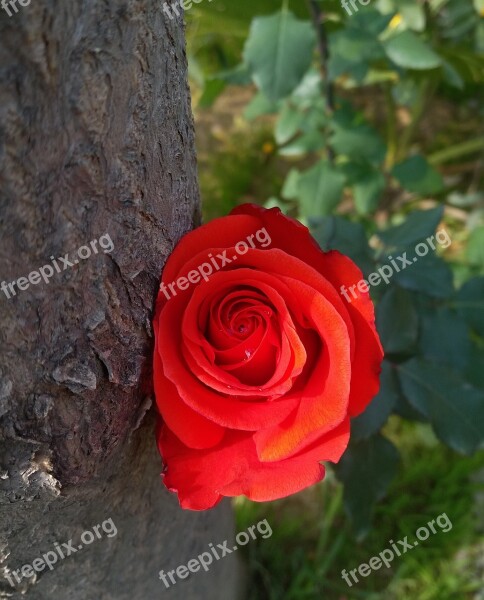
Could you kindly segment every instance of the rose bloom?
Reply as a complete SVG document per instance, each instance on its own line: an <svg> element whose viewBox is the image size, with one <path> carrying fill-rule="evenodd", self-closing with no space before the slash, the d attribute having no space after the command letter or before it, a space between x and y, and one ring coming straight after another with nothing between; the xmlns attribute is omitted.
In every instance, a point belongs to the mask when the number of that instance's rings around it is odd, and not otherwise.
<svg viewBox="0 0 484 600"><path fill-rule="evenodd" d="M211 508L223 498L244 495L255 501L268 501L288 496L321 480L326 472L320 461L338 462L349 442L351 417L359 415L378 391L382 350L374 323L374 309L368 293L360 293L349 303L342 296L339 289L356 284L363 276L352 260L335 251L323 252L304 226L279 211L246 204L184 236L175 248L165 266L155 312L154 385L157 405L163 420L157 434L159 450L164 460L164 482L168 489L177 493L182 508L201 510Z"/></svg>

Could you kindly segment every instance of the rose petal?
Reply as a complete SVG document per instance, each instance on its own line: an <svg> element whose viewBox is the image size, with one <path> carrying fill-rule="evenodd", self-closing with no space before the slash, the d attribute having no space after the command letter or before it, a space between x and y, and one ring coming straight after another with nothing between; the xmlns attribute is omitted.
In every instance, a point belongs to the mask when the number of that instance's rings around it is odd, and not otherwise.
<svg viewBox="0 0 484 600"><path fill-rule="evenodd" d="M158 335L163 341L162 356L164 373L176 386L181 397L186 404L202 415L220 425L243 430L254 430L275 424L286 418L297 405L298 399L280 399L269 403L265 401L256 403L239 400L228 393L232 390L227 389L227 394L217 393L203 384L190 370L181 354L182 340L182 334L180 326L185 308L185 304L183 298L174 297L165 307L159 319ZM238 396L244 396L241 391L237 390ZM248 391L246 395L251 396L254 392Z"/></svg>
<svg viewBox="0 0 484 600"><path fill-rule="evenodd" d="M224 496L233 496L244 495L255 501L270 501L293 494L321 480L324 476L324 467L318 463L325 460L338 461L347 446L349 435L349 420L347 419L336 429L315 441L307 451L287 460L271 463L261 463L258 458L251 435L231 431L219 446L211 449L194 452L185 446L167 428L163 428L158 439L159 448L168 465L164 475L164 482L171 491L177 492L181 507L195 510L204 510L212 507Z"/></svg>
<svg viewBox="0 0 484 600"><path fill-rule="evenodd" d="M343 321L332 305L312 288L299 281L284 277L283 279L297 295L303 305L307 307L307 315L312 321L314 326L319 332L325 343L325 351L302 391L289 393L285 398L299 397L298 409L284 421L271 428L256 432L254 437L260 459L266 461L280 460L294 454L310 444L321 435L331 430L344 420L347 411L350 387L351 369L348 334Z"/></svg>
<svg viewBox="0 0 484 600"><path fill-rule="evenodd" d="M166 424L188 447L201 449L208 448L217 444L221 441L225 433L225 429L219 425L207 419L186 405L181 399L175 386L164 376L162 363L158 352L155 347L153 368L154 374L154 388L157 405Z"/></svg>
<svg viewBox="0 0 484 600"><path fill-rule="evenodd" d="M238 269L215 275L207 283L195 290L184 314L182 326L186 348L184 355L187 362L197 375L205 384L222 393L227 393L227 386L233 389L231 393L274 398L287 392L292 384L292 379L300 373L306 360L306 353L304 347L300 341L295 326L280 290L276 290L273 286L280 286L280 281L264 273ZM260 357L255 353L255 362L247 362L247 368L254 370L254 376L261 381L257 386L246 385L244 381L237 380L233 374L225 372L213 363L203 350L206 344L206 339L200 329L197 319L197 306L204 302L209 303L213 293L224 293L225 286L229 289L238 282L242 277L245 285L259 289L277 312L282 336L279 344L281 353L275 370L270 379L263 381L262 370L267 368L268 355ZM261 363L259 372L256 364Z"/></svg>
<svg viewBox="0 0 484 600"><path fill-rule="evenodd" d="M345 285L347 289L364 279L362 272L350 259L336 251L323 252L319 247L307 228L297 221L286 216L277 208L267 210L253 204L245 204L235 208L230 214L234 216L250 216L255 218L267 229L271 237L271 248L279 248L309 264L325 277L340 294L341 286ZM362 412L377 393L379 388L380 365L383 358L383 352L375 325L374 307L369 294L360 292L356 287L357 298L350 303L346 302L348 312L357 331L353 345L358 351L354 354L350 401L350 414L355 417Z"/></svg>

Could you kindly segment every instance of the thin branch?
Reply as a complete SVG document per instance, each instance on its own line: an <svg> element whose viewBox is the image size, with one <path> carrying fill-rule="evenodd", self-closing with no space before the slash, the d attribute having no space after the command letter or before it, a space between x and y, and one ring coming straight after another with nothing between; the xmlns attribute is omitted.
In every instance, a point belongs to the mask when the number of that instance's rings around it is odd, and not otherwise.
<svg viewBox="0 0 484 600"><path fill-rule="evenodd" d="M328 74L329 50L329 45L328 38L324 22L324 14L319 5L318 0L308 0L308 3L311 15L317 34L319 51L321 56L321 67L324 83L328 109L333 113L335 108L334 95L334 89L333 85L329 80Z"/></svg>
<svg viewBox="0 0 484 600"><path fill-rule="evenodd" d="M318 47L321 59L321 70L326 101L327 111L331 116L334 112L335 108L334 87L332 83L329 79L329 74L328 64L330 55L328 38L325 26L324 15L317 0L307 0L308 6L317 35ZM328 156L331 163L334 158L334 150L328 145Z"/></svg>

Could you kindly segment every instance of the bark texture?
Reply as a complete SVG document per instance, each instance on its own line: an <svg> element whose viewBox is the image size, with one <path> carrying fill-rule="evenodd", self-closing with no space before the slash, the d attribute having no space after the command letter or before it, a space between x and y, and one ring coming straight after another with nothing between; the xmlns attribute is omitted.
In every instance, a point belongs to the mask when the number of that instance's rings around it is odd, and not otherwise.
<svg viewBox="0 0 484 600"><path fill-rule="evenodd" d="M90 600L171 598L233 598L235 569L231 558L218 562L208 573L196 574L167 590L158 578L159 569L173 569L204 551L207 544L230 538L231 520L228 505L208 514L183 513L159 482L161 464L154 447L150 376L152 344L151 313L162 267L176 241L199 221L199 202L182 19L167 19L158 0L34 0L10 17L0 9L0 281L13 282L67 254L71 267L59 259L48 282L14 284L0 295L0 597L63 598ZM22 580L15 590L4 576L72 538L78 545L80 534L111 517L118 535L98 540L55 565ZM84 245L92 250L89 258L76 252ZM90 242L98 239L97 254Z"/></svg>

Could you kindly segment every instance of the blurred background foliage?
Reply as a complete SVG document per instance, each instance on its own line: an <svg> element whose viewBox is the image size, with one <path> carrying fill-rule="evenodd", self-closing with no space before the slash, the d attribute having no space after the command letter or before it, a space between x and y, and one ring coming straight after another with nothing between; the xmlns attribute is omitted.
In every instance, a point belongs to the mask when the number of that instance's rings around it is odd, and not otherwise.
<svg viewBox="0 0 484 600"><path fill-rule="evenodd" d="M385 350L381 390L366 413L353 421L350 448L323 483L290 499L259 505L240 499L235 504L240 529L267 517L274 536L247 546L250 599L391 599L415 598L421 600L484 599L484 0L372 0L365 6L356 0L345 9L338 0L274 1L203 0L186 13L189 67L194 108L204 216L205 221L226 214L234 205L249 201L276 207L306 223L324 250L337 249L353 258L366 277L404 253L413 264L370 290L377 306L377 325ZM445 511L454 525L450 533L439 532L415 550L349 588L341 577L341 569L352 569L385 549L390 539L414 538L414 531ZM442 243L424 257L417 257L414 248L439 230Z"/></svg>

